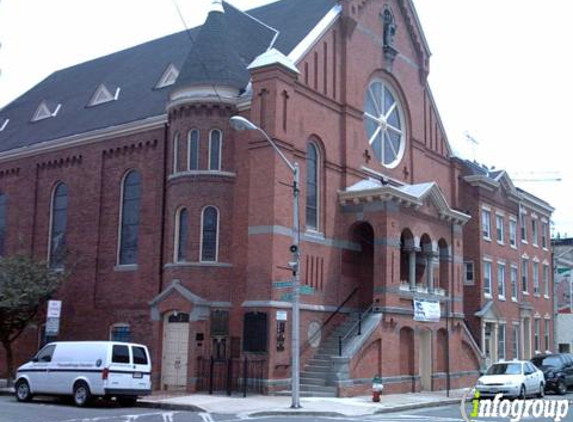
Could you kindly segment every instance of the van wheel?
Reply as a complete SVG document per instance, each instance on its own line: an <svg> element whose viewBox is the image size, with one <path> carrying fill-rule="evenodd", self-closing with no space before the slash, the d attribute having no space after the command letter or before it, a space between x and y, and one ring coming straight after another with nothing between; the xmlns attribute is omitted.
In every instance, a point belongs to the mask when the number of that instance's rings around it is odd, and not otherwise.
<svg viewBox="0 0 573 422"><path fill-rule="evenodd" d="M28 382L24 380L19 380L21 381L18 381L15 387L16 395L17 400L21 402L27 402L32 400L33 396L31 393L30 388Z"/></svg>
<svg viewBox="0 0 573 422"><path fill-rule="evenodd" d="M88 405L91 399L91 395L90 390L87 384L82 381L78 381L74 386L73 395L73 399L76 406L80 407L84 407Z"/></svg>
<svg viewBox="0 0 573 422"><path fill-rule="evenodd" d="M124 397L119 397L117 398L117 402L123 407L134 407L137 401L137 397L130 397L122 396Z"/></svg>

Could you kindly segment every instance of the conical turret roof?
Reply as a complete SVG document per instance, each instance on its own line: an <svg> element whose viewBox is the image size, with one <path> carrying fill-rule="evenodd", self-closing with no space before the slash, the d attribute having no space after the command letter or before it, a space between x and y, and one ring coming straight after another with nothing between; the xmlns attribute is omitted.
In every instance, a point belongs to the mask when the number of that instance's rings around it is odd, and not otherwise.
<svg viewBox="0 0 573 422"><path fill-rule="evenodd" d="M189 54L184 63L173 90L196 85L211 85L235 88L240 90L248 84L250 77L247 67L248 63L244 62L233 46L229 33L230 24L219 3L218 7L213 7L199 33Z"/></svg>

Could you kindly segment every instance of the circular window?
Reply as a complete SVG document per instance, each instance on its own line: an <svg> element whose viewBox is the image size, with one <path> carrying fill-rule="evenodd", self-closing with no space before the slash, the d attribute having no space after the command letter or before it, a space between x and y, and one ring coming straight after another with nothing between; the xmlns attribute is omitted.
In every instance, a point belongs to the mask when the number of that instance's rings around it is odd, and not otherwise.
<svg viewBox="0 0 573 422"><path fill-rule="evenodd" d="M369 144L374 152L376 157L382 165L388 168L395 168L401 160L403 156L405 148L405 132L403 115L401 106L396 97L388 85L381 81L377 80L370 83L368 90L365 96L364 107L364 119L366 132Z"/></svg>

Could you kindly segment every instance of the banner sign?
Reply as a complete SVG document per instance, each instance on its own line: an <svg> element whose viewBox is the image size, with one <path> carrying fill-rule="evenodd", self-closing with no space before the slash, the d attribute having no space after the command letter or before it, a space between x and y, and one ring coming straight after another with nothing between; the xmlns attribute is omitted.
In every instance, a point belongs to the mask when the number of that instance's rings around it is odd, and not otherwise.
<svg viewBox="0 0 573 422"><path fill-rule="evenodd" d="M414 321L427 322L439 322L441 315L440 305L439 301L433 301L425 299L420 299L414 298L413 302L414 310Z"/></svg>

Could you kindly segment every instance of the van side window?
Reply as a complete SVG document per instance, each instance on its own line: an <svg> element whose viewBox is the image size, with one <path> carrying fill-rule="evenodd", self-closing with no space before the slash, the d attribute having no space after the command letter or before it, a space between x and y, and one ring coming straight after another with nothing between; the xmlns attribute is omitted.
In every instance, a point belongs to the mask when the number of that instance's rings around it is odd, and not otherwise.
<svg viewBox="0 0 573 422"><path fill-rule="evenodd" d="M36 357L39 362L51 362L53 353L55 349L56 345L49 345L45 347L36 355Z"/></svg>
<svg viewBox="0 0 573 422"><path fill-rule="evenodd" d="M129 364L130 362L129 351L128 346L120 345L115 345L113 346L112 355L112 362L115 363L125 363Z"/></svg>
<svg viewBox="0 0 573 422"><path fill-rule="evenodd" d="M140 364L144 365L148 364L147 356L144 348L140 347L132 347L133 358L134 360L133 364Z"/></svg>

